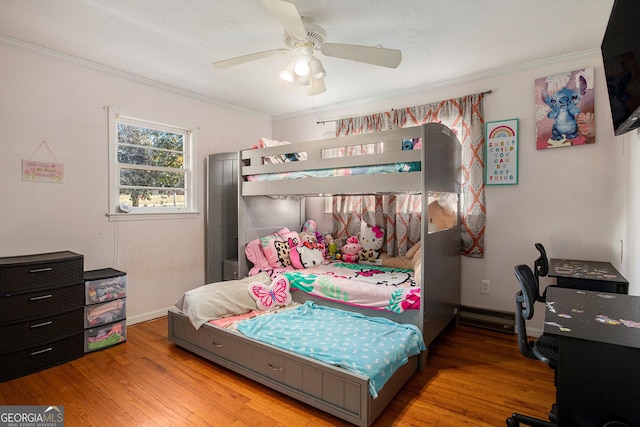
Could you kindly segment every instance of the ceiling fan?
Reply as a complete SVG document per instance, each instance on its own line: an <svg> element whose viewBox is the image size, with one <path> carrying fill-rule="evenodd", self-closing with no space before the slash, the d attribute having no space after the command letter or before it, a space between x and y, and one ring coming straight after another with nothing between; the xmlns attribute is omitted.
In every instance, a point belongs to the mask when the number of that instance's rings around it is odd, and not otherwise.
<svg viewBox="0 0 640 427"><path fill-rule="evenodd" d="M397 68L401 62L402 54L400 50L377 47L335 43L326 43L326 31L317 24L315 19L307 16L301 16L294 3L283 0L261 0L271 13L280 23L284 28L284 43L287 47L258 52L215 62L212 66L222 69L280 54L294 51L296 55L279 75L286 81L306 86L308 95L314 95L324 92L326 88L323 81L326 73L319 59L315 57L315 53L319 51L326 56L339 58L391 68Z"/></svg>

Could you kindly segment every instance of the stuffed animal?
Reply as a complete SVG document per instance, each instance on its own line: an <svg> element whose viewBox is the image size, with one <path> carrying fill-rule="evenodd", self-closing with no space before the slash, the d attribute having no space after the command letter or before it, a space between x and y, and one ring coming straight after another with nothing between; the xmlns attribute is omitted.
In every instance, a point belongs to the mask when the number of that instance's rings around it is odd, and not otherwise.
<svg viewBox="0 0 640 427"><path fill-rule="evenodd" d="M422 243L418 242L411 247L407 252L405 256L392 257L385 254L381 254L382 265L386 267L407 269L414 270L421 264L421 244Z"/></svg>
<svg viewBox="0 0 640 427"><path fill-rule="evenodd" d="M328 233L324 235L325 246L328 248L328 255L329 259L336 259L337 249L337 244L335 240L331 234L329 233Z"/></svg>
<svg viewBox="0 0 640 427"><path fill-rule="evenodd" d="M301 241L306 241L312 243L317 242L316 231L316 224L314 220L310 219L303 224L302 230L299 234Z"/></svg>
<svg viewBox="0 0 640 427"><path fill-rule="evenodd" d="M347 240L345 244L341 249L342 259L345 262L349 262L354 263L358 262L359 256L359 252L363 249L359 242L358 237L354 236L350 236Z"/></svg>
<svg viewBox="0 0 640 427"><path fill-rule="evenodd" d="M378 226L371 226L367 225L365 229L361 232L361 236L359 242L363 248L359 253L359 261L365 261L372 262L380 257L380 249L382 248L384 241L384 230Z"/></svg>
<svg viewBox="0 0 640 427"><path fill-rule="evenodd" d="M432 232L447 229L455 226L458 222L456 211L456 201L448 196L444 196L432 202L428 206L428 232Z"/></svg>
<svg viewBox="0 0 640 427"><path fill-rule="evenodd" d="M428 232L432 232L442 230L456 226L458 222L456 211L457 199L448 195L445 195L432 202L428 206ZM405 256L398 256L392 257L385 254L381 254L382 265L386 267L409 269L414 270L417 278L418 271L421 267L421 244L418 242L408 250Z"/></svg>

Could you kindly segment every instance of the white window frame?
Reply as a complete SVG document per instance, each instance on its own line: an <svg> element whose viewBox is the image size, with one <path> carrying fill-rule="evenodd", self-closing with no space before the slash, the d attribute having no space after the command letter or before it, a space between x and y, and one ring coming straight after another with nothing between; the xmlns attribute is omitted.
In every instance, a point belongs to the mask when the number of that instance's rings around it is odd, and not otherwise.
<svg viewBox="0 0 640 427"><path fill-rule="evenodd" d="M196 194L196 163L194 158L195 144L194 126L182 124L168 124L169 121L152 117L147 114L126 111L108 106L109 146L109 211L107 215L111 221L153 219L192 218L198 216ZM121 122L138 126L184 134L184 157L183 168L185 175L185 184L186 206L182 208L166 207L133 207L126 213L120 205L120 164L117 157L118 133L118 126Z"/></svg>

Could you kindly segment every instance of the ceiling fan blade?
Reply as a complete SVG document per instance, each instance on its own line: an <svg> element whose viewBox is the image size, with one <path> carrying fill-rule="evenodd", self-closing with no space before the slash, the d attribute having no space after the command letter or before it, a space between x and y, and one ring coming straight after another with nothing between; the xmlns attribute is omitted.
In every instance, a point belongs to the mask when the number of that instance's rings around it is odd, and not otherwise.
<svg viewBox="0 0 640 427"><path fill-rule="evenodd" d="M262 0L265 5L284 28L287 33L297 39L303 41L307 39L307 33L295 4L282 0Z"/></svg>
<svg viewBox="0 0 640 427"><path fill-rule="evenodd" d="M245 63L264 58L288 52L290 50L283 48L279 49L274 49L250 54L237 57L215 62L213 64L214 67L222 69Z"/></svg>
<svg viewBox="0 0 640 427"><path fill-rule="evenodd" d="M321 52L327 56L351 60L391 68L397 68L402 60L402 54L400 50L377 47L372 47L346 44L332 43L324 43L321 47Z"/></svg>

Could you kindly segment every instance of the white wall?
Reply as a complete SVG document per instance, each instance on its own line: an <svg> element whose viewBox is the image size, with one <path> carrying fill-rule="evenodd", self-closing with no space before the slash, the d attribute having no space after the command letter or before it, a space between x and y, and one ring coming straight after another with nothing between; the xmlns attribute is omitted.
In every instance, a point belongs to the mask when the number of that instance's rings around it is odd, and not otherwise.
<svg viewBox="0 0 640 427"><path fill-rule="evenodd" d="M484 259L462 258L462 305L514 312L514 296L519 287L513 275L513 265L524 263L531 265L537 256L534 243L539 242L544 244L550 257L611 261L625 275L631 270L634 241L630 241L628 199L625 186L627 181L625 162L630 157L620 153L629 147L620 137L614 137L610 117L602 61L599 52L592 51L491 73L471 79L416 91L390 99L366 101L332 110L317 111L310 114L279 119L273 123L273 138L295 141L323 138L333 134L334 124L317 125L316 121L356 116L447 99L488 90L492 91L484 100L485 121L519 118L519 184L514 186L488 186L486 190L487 216ZM538 78L587 67L595 67L596 144L538 151L535 146L534 81ZM542 329L543 316L538 315L529 327L534 334ZM491 295L480 294L481 279L491 280ZM619 240L626 240L626 258L620 263ZM552 283L553 279L545 278L542 285ZM638 293L640 289L632 285L632 292ZM632 208L638 213L638 201ZM636 160L638 148L633 147Z"/></svg>
<svg viewBox="0 0 640 427"><path fill-rule="evenodd" d="M611 204L610 209L612 213L613 234L612 246L622 246L620 257L622 266L622 272L630 284L629 293L635 295L640 295L640 286L637 282L640 277L640 231L640 188L640 170L637 166L640 161L640 131L636 130L616 138L622 143L616 149L617 158L614 167L615 178L614 183L616 190L614 194L615 199ZM619 241L614 240L620 235Z"/></svg>
<svg viewBox="0 0 640 427"><path fill-rule="evenodd" d="M631 166L640 163L640 142L635 132L614 138L609 115L601 58L595 51L414 91L389 99L359 101L337 108L279 119L271 123L269 119L197 99L53 55L6 43L0 43L0 187L3 197L0 212L0 257L71 249L85 256L85 269L113 267L129 273L128 317L133 322L164 314L181 293L203 283L205 235L204 167L207 154L245 148L264 135L296 142L333 136L334 123L319 125L315 121L355 116L491 90L484 100L485 121L520 118L520 169L518 186L487 187L487 223L484 259L462 259L462 304L513 312L513 297L518 287L511 269L517 263L531 264L536 254L532 243L543 242L551 257L609 260L631 281L630 293L640 294L634 278L640 277L638 222L640 200L630 196L639 192L640 170ZM113 222L107 221L108 181L107 105L193 123L197 126L198 202L201 213L198 219ZM590 66L595 66L597 131L595 145L542 151L535 150L533 98L535 78ZM21 160L27 158L45 139L65 168L64 184L21 182ZM492 294L480 295L480 279L492 280ZM529 325L532 332L542 328L542 315ZM45 149L37 152L36 160L52 160ZM620 240L625 247L621 261Z"/></svg>
<svg viewBox="0 0 640 427"><path fill-rule="evenodd" d="M256 140L271 133L270 119L227 108L170 91L153 84L127 78L118 73L103 71L71 59L21 46L0 42L0 186L2 197L0 221L0 257L65 250L71 250L84 255L85 270L112 267L127 272L129 281L127 308L130 323L166 314L166 308L172 305L184 291L203 284L205 252L205 158L210 153L232 151L250 146ZM105 215L108 209L108 154L107 111L103 108L109 105L195 125L199 216L195 219L109 222ZM53 151L58 162L64 164L64 184L22 182L21 177L21 162L30 156L44 139ZM44 147L33 157L37 160L54 161Z"/></svg>

